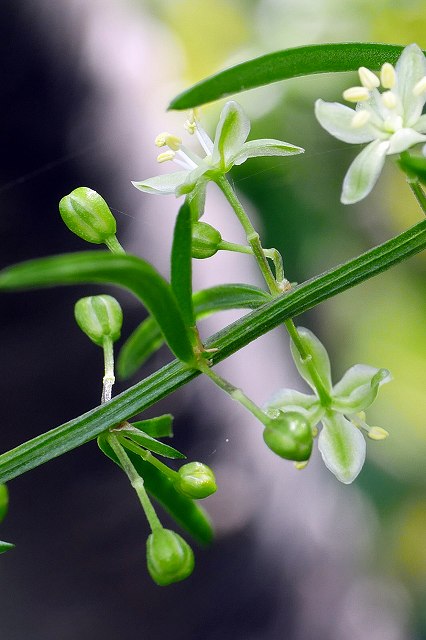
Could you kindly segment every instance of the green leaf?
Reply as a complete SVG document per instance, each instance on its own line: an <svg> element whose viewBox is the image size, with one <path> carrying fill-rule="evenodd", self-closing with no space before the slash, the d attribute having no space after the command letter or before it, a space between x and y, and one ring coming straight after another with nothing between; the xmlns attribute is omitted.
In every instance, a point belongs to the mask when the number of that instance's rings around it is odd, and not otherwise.
<svg viewBox="0 0 426 640"><path fill-rule="evenodd" d="M131 452L126 452L137 471L144 480L145 486L149 494L158 501L169 514L189 533L201 544L207 544L212 541L213 535L211 524L204 510L193 501L179 493L174 487L171 480L150 464ZM98 437L98 444L102 451L112 460L120 466L118 461L107 440L107 436L103 434Z"/></svg>
<svg viewBox="0 0 426 640"><path fill-rule="evenodd" d="M355 71L361 66L378 70L384 62L396 63L403 49L403 46L374 43L362 43L350 42L303 46L267 54L224 70L194 85L177 96L169 105L169 109L187 109L243 91L290 78L314 74L349 71Z"/></svg>
<svg viewBox="0 0 426 640"><path fill-rule="evenodd" d="M7 514L9 501L8 491L6 485L4 484L0 484L0 522L2 522Z"/></svg>
<svg viewBox="0 0 426 640"><path fill-rule="evenodd" d="M270 294L254 286L242 284L226 284L202 290L193 294L193 301L196 319L199 320L220 311L239 308L243 309L248 308L253 310L272 298ZM135 373L152 354L162 346L163 340L160 330L154 318L149 317L138 326L121 348L117 362L117 368L118 376L122 379L128 378Z"/></svg>
<svg viewBox="0 0 426 640"><path fill-rule="evenodd" d="M211 337L205 344L206 348L215 348L215 352L210 354L213 364L218 363L290 318L297 316L320 303L386 270L426 248L426 220L423 220L401 234L361 255L318 276L273 299ZM200 373L180 362L174 361L104 404L64 424L38 436L0 455L0 484L18 476L93 439L105 430L115 426L146 409L195 378Z"/></svg>
<svg viewBox="0 0 426 640"><path fill-rule="evenodd" d="M178 214L174 230L174 235L171 256L171 287L177 301L187 328L190 330L195 326L195 321L192 297L192 234L191 211L189 204L186 200L181 207Z"/></svg>
<svg viewBox="0 0 426 640"><path fill-rule="evenodd" d="M172 437L173 435L172 425L173 421L173 416L170 414L164 414L156 417L140 421L132 422L133 426L143 431L153 437L159 438L160 437Z"/></svg>
<svg viewBox="0 0 426 640"><path fill-rule="evenodd" d="M4 553L14 548L15 546L14 544L2 541L0 541L0 554Z"/></svg>
<svg viewBox="0 0 426 640"><path fill-rule="evenodd" d="M398 161L398 162L405 173L406 173L411 177L417 177L422 184L426 185L426 158L421 156L411 156L407 153L403 153Z"/></svg>
<svg viewBox="0 0 426 640"><path fill-rule="evenodd" d="M113 255L102 252L84 252L50 257L29 261L7 268L0 273L0 291L8 291L82 283L106 283L115 284L128 289L138 297L156 319L166 341L176 357L187 363L193 363L193 353L189 335L169 284L149 263L135 256L123 255Z"/></svg>
<svg viewBox="0 0 426 640"><path fill-rule="evenodd" d="M174 448L161 442L145 433L141 430L129 424L128 426L120 426L114 433L129 439L139 445L150 451L171 459L185 459L186 456Z"/></svg>

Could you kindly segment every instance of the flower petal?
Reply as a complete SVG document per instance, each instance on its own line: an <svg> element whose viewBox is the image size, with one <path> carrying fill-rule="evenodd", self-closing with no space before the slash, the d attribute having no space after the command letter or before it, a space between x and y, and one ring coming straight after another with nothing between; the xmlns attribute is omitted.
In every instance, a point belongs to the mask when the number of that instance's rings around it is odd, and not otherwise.
<svg viewBox="0 0 426 640"><path fill-rule="evenodd" d="M367 365L358 364L350 368L344 375L340 381L334 386L332 394L333 396L332 408L343 413L356 413L362 411L372 404L376 397L380 386L392 379L389 370L382 368L378 369Z"/></svg>
<svg viewBox="0 0 426 640"><path fill-rule="evenodd" d="M322 416L324 411L316 396L304 394L295 390L286 388L277 391L265 405L265 410L269 413L277 410L286 412L290 411L300 413L314 426L318 423Z"/></svg>
<svg viewBox="0 0 426 640"><path fill-rule="evenodd" d="M364 437L356 427L339 413L332 413L322 419L323 426L318 439L318 447L327 468L336 476L338 480L345 484L350 484L357 476L361 470L365 460L366 450L366 445Z"/></svg>
<svg viewBox="0 0 426 640"><path fill-rule="evenodd" d="M231 159L237 155L247 138L250 131L250 122L242 108L236 101L229 101L225 105L221 113L219 122L216 130L212 157L214 165L220 164L221 170L226 171L230 169L232 165Z"/></svg>
<svg viewBox="0 0 426 640"><path fill-rule="evenodd" d="M332 103L318 99L315 104L315 114L322 127L328 131L332 135L338 139L348 143L363 143L373 141L376 136L372 132L368 122L361 127L355 128L351 126L353 118L356 114L355 110L336 102Z"/></svg>
<svg viewBox="0 0 426 640"><path fill-rule="evenodd" d="M375 140L368 145L355 159L350 166L348 171L344 179L341 198L341 202L345 204L351 204L360 201L368 195L374 186L379 176L384 164L385 158L389 145L388 141Z"/></svg>
<svg viewBox="0 0 426 640"><path fill-rule="evenodd" d="M394 133L391 137L389 141L389 147L386 153L388 155L402 152L406 150L417 143L426 141L426 136L418 132L411 128L402 128Z"/></svg>
<svg viewBox="0 0 426 640"><path fill-rule="evenodd" d="M397 82L396 89L400 97L404 111L404 125L407 127L414 125L422 113L422 109L426 99L425 94L418 96L414 95L413 90L415 86L426 74L426 59L421 49L416 44L412 44L404 48L395 68L397 77Z"/></svg>
<svg viewBox="0 0 426 640"><path fill-rule="evenodd" d="M327 351L320 341L309 329L302 327L297 327L297 332L304 347L307 353L310 357L309 359L313 364L326 389L331 391L331 380L330 363ZM300 374L312 389L316 389L307 365L307 360L303 360L292 339L290 343L292 356L296 366Z"/></svg>
<svg viewBox="0 0 426 640"><path fill-rule="evenodd" d="M138 189L147 193L164 195L175 194L178 187L185 182L188 175L188 171L180 171L153 177L140 182L134 181L131 183Z"/></svg>
<svg viewBox="0 0 426 640"><path fill-rule="evenodd" d="M249 158L263 156L288 156L303 153L304 149L290 144L290 143L272 139L258 139L244 143L240 150L231 160L233 164L239 165L245 162Z"/></svg>
<svg viewBox="0 0 426 640"><path fill-rule="evenodd" d="M421 133L426 133L426 114L423 114L417 121L413 126L412 128L416 131L420 132Z"/></svg>
<svg viewBox="0 0 426 640"><path fill-rule="evenodd" d="M189 194L196 187L197 183L205 180L204 175L209 169L209 165L203 163L191 171L186 173L186 179L177 187L176 192L177 195Z"/></svg>

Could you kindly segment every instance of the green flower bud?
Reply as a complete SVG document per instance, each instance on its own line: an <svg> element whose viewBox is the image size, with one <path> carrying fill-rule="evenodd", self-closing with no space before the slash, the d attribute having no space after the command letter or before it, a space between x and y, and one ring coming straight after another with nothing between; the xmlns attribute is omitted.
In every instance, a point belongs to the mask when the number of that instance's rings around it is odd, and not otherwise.
<svg viewBox="0 0 426 640"><path fill-rule="evenodd" d="M271 450L281 457L287 459L300 462L308 460L311 454L313 443L313 437L310 423L305 419L303 415L297 412L280 412L276 418L272 419L269 425L265 429L263 435L264 441Z"/></svg>
<svg viewBox="0 0 426 640"><path fill-rule="evenodd" d="M194 556L192 550L182 537L173 531L161 528L153 531L149 536L147 542L147 562L148 570L153 580L160 586L164 586L181 581L188 577L192 572L194 568Z"/></svg>
<svg viewBox="0 0 426 640"><path fill-rule="evenodd" d="M87 187L79 187L66 196L62 198L59 204L59 208L60 214L64 222L71 231L88 242L98 244L104 243L108 239L116 234L116 221L105 200L95 191Z"/></svg>
<svg viewBox="0 0 426 640"><path fill-rule="evenodd" d="M218 251L222 238L218 230L206 223L202 222L194 222L192 229L192 257L200 259L208 258L214 255Z"/></svg>
<svg viewBox="0 0 426 640"><path fill-rule="evenodd" d="M109 337L114 342L119 339L121 331L123 317L121 308L118 302L112 296L106 295L98 295L83 298L77 301L74 312L76 321L82 331L97 345L102 346L105 337Z"/></svg>
<svg viewBox="0 0 426 640"><path fill-rule="evenodd" d="M198 499L205 498L217 491L216 481L213 471L206 465L199 462L192 462L182 466L178 471L179 476L175 483L175 487L183 494L191 498Z"/></svg>

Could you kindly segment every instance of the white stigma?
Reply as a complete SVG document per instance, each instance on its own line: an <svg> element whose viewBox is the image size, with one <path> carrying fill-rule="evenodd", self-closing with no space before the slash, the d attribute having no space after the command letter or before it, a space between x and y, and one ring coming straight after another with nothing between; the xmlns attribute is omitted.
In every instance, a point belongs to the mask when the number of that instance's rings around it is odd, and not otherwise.
<svg viewBox="0 0 426 640"><path fill-rule="evenodd" d="M354 128L360 128L364 126L369 120L371 116L371 114L366 110L364 109L357 112L356 112L351 121L350 127Z"/></svg>
<svg viewBox="0 0 426 640"><path fill-rule="evenodd" d="M351 87L343 92L343 97L346 101L351 102L360 102L365 101L369 99L369 90L365 87Z"/></svg>
<svg viewBox="0 0 426 640"><path fill-rule="evenodd" d="M365 67L359 67L358 72L362 86L370 90L379 87L380 83L379 78L371 71Z"/></svg>
<svg viewBox="0 0 426 640"><path fill-rule="evenodd" d="M426 77L425 75L422 79L417 82L412 91L413 95L417 97L425 93L426 91Z"/></svg>
<svg viewBox="0 0 426 640"><path fill-rule="evenodd" d="M395 86L396 80L396 75L395 68L389 63L384 63L381 68L380 77L383 88L387 89L391 89Z"/></svg>
<svg viewBox="0 0 426 640"><path fill-rule="evenodd" d="M389 109L393 109L396 107L397 103L397 99L396 94L389 90L382 93L381 96L382 101L385 107Z"/></svg>
<svg viewBox="0 0 426 640"><path fill-rule="evenodd" d="M161 163L175 159L175 155L176 155L174 151L170 150L162 153L157 156L157 163Z"/></svg>

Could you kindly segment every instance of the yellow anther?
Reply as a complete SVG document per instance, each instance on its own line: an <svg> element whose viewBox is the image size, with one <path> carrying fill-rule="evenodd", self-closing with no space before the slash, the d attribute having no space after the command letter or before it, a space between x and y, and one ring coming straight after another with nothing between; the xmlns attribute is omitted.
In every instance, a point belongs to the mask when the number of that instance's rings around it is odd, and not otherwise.
<svg viewBox="0 0 426 640"><path fill-rule="evenodd" d="M298 470L303 470L307 466L309 461L307 460L308 461L294 462L294 467Z"/></svg>
<svg viewBox="0 0 426 640"><path fill-rule="evenodd" d="M418 97L419 96L426 92L426 76L425 76L420 80L418 81L414 87L412 92L414 96Z"/></svg>
<svg viewBox="0 0 426 640"><path fill-rule="evenodd" d="M157 157L157 161L158 163L162 163L171 160L173 160L175 156L175 152L171 150L160 154Z"/></svg>
<svg viewBox="0 0 426 640"><path fill-rule="evenodd" d="M196 130L196 125L195 121L190 121L189 119L185 121L184 126L185 130L191 135L194 135Z"/></svg>
<svg viewBox="0 0 426 640"><path fill-rule="evenodd" d="M381 94L382 101L385 107L389 109L393 109L396 107L397 103L397 99L396 94L389 90Z"/></svg>
<svg viewBox="0 0 426 640"><path fill-rule="evenodd" d="M318 427L314 426L316 427L312 427L312 434L313 438L316 438L317 437L319 432Z"/></svg>
<svg viewBox="0 0 426 640"><path fill-rule="evenodd" d="M370 439L378 441L386 439L389 435L389 433L384 429L380 427L374 426L368 431L368 436Z"/></svg>
<svg viewBox="0 0 426 640"><path fill-rule="evenodd" d="M158 135L155 140L155 145L159 147L167 146L171 149L175 151L179 150L182 143L182 139L174 135L167 132L163 132Z"/></svg>
<svg viewBox="0 0 426 640"><path fill-rule="evenodd" d="M395 86L396 80L396 74L395 69L392 64L388 63L384 63L381 68L380 77L383 88L387 89L391 89Z"/></svg>
<svg viewBox="0 0 426 640"><path fill-rule="evenodd" d="M370 90L379 87L380 82L377 76L371 71L365 67L359 67L358 72L362 86Z"/></svg>
<svg viewBox="0 0 426 640"><path fill-rule="evenodd" d="M360 102L368 100L369 96L369 90L365 87L351 87L343 92L343 97L346 101L351 102Z"/></svg>
<svg viewBox="0 0 426 640"><path fill-rule="evenodd" d="M357 112L356 112L351 121L351 125L349 125L353 128L360 128L364 126L369 120L371 116L371 114L366 110L361 110Z"/></svg>

